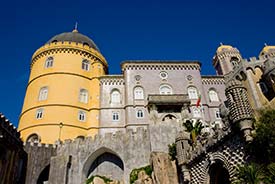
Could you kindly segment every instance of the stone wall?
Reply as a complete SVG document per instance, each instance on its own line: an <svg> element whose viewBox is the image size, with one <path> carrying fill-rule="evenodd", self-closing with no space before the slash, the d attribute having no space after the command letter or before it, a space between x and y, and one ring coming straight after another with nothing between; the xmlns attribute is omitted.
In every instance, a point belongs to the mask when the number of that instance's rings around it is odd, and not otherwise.
<svg viewBox="0 0 275 184"><path fill-rule="evenodd" d="M99 175L103 175L110 178L122 181L126 184L129 183L129 176L131 171L135 168L139 168L150 164L150 155L152 151L168 152L168 144L175 142L175 137L180 128L180 125L159 124L150 126L147 128L137 128L136 131L129 129L124 133L119 131L113 134L111 132L104 135L98 135L93 138L89 137L83 139L78 138L72 141L71 140L67 140L57 148L57 155L51 158L49 184L59 184L63 183L68 184L76 184L84 183L89 176L97 174Z"/></svg>
<svg viewBox="0 0 275 184"><path fill-rule="evenodd" d="M51 160L51 157L56 155L56 145L43 144L30 142L26 142L24 148L28 155L27 171L26 176L26 184L36 184L43 171L45 172L45 171L50 164Z"/></svg>

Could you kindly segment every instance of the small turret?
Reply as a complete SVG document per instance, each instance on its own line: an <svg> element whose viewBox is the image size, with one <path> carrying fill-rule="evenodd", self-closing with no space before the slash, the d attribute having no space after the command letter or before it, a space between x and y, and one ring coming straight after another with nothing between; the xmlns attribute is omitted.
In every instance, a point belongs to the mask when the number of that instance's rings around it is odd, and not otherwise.
<svg viewBox="0 0 275 184"><path fill-rule="evenodd" d="M242 57L238 49L233 47L229 45L225 45L221 44L221 46L217 48L216 54L214 55L213 60L213 65L215 68L218 76L219 75L223 75L227 74L232 71L237 66L238 66L242 59Z"/></svg>
<svg viewBox="0 0 275 184"><path fill-rule="evenodd" d="M245 140L248 142L252 140L251 133L252 128L253 130L252 122L253 116L253 112L250 104L248 100L248 96L246 88L244 87L240 81L233 79L229 80L231 81L226 82L226 85L225 94L227 98L228 106L230 112L229 114L231 122L232 120L233 125L237 124L242 132L243 132Z"/></svg>

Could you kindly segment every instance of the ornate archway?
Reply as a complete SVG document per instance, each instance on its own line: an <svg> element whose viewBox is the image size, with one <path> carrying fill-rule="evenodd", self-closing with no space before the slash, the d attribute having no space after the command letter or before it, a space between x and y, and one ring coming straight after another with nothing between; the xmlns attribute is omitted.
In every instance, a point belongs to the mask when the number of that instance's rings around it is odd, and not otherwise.
<svg viewBox="0 0 275 184"><path fill-rule="evenodd" d="M209 176L210 180L209 183L212 184L230 184L230 178L229 173L222 163L221 162L217 162L213 164L212 164L209 169Z"/></svg>

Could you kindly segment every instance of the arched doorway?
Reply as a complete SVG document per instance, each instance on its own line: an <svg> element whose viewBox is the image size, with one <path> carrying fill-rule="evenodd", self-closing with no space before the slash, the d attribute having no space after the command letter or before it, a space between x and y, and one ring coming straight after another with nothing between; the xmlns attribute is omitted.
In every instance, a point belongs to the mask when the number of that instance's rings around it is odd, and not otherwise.
<svg viewBox="0 0 275 184"><path fill-rule="evenodd" d="M230 184L230 182L229 177L230 177L228 172L226 168L224 168L223 164L221 162L217 162L217 163L212 164L209 169L210 182L208 183L213 184Z"/></svg>
<svg viewBox="0 0 275 184"><path fill-rule="evenodd" d="M47 166L46 166L40 174L37 181L37 184L46 184L48 181L49 177L50 165L49 165Z"/></svg>
<svg viewBox="0 0 275 184"><path fill-rule="evenodd" d="M89 178L96 175L104 176L111 179L122 181L124 180L124 166L123 162L119 156L114 152L111 150L107 148L104 147L99 149L89 156L84 166L83 170L84 174L85 172L86 178Z"/></svg>

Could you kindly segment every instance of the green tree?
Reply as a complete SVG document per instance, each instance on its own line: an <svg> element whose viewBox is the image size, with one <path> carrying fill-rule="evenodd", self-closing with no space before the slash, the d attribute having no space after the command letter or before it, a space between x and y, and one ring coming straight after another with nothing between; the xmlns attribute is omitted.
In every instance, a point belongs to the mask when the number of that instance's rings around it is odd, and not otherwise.
<svg viewBox="0 0 275 184"><path fill-rule="evenodd" d="M234 183L239 184L261 184L265 177L264 173L264 169L263 166L258 165L254 163L250 163L252 164L242 166L238 168L238 180Z"/></svg>
<svg viewBox="0 0 275 184"><path fill-rule="evenodd" d="M190 131L191 139L193 144L196 145L197 141L198 134L199 136L201 133L202 128L203 130L203 126L201 121L197 120L194 123L194 120L186 120L186 122L182 124L186 127L186 128L189 133Z"/></svg>
<svg viewBox="0 0 275 184"><path fill-rule="evenodd" d="M258 121L256 123L256 132L254 136L253 135L254 138L251 144L248 145L248 152L253 156L255 161L259 162L259 163L267 165L273 162L275 162L275 110L273 109L269 109L265 110L260 111L260 117Z"/></svg>

